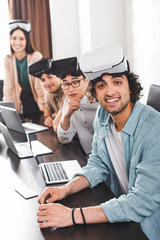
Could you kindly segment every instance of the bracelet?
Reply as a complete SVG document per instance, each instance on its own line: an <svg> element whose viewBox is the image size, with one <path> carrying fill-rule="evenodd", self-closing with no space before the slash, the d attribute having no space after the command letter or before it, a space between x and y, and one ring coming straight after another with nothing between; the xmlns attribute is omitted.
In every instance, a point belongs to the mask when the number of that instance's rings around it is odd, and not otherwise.
<svg viewBox="0 0 160 240"><path fill-rule="evenodd" d="M73 225L76 225L74 217L74 212L75 208L73 208L72 211L72 217Z"/></svg>
<svg viewBox="0 0 160 240"><path fill-rule="evenodd" d="M80 211L82 216L83 222L83 224L86 224L86 222L83 211L82 212L82 207L80 207Z"/></svg>

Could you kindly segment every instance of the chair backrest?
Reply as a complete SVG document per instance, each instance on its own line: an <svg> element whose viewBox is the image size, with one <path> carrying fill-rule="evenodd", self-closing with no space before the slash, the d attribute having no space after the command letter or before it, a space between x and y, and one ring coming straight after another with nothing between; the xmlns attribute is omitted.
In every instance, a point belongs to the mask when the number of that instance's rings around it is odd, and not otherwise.
<svg viewBox="0 0 160 240"><path fill-rule="evenodd" d="M151 106L155 109L160 112L160 86L158 85L151 84L149 91L147 102L148 103L146 104Z"/></svg>
<svg viewBox="0 0 160 240"><path fill-rule="evenodd" d="M2 101L3 97L3 80L0 80L0 101Z"/></svg>

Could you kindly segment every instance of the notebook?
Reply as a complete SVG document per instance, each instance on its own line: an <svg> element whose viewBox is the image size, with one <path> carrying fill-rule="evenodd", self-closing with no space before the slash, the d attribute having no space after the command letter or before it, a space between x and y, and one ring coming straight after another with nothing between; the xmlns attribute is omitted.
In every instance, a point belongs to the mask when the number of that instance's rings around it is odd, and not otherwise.
<svg viewBox="0 0 160 240"><path fill-rule="evenodd" d="M24 159L22 158L27 158L35 156L49 154L53 151L41 143L37 140L31 141L30 140L27 134L21 134L20 132L16 142L13 139L10 132L9 131L6 126L2 123L0 123L0 131L1 131L8 146L19 158Z"/></svg>
<svg viewBox="0 0 160 240"><path fill-rule="evenodd" d="M23 133L32 133L39 132L43 131L48 130L48 127L33 123L29 122L25 123L22 124L21 120L16 110L16 109L0 105L1 115L8 129L11 129L18 132ZM12 118L12 122L11 120Z"/></svg>
<svg viewBox="0 0 160 240"><path fill-rule="evenodd" d="M80 171L81 167L78 162L77 160L69 160L65 161L53 162L48 162L39 164L39 167L42 174L47 185L49 184L62 183L70 181L74 175L76 173Z"/></svg>
<svg viewBox="0 0 160 240"><path fill-rule="evenodd" d="M0 101L0 106L4 106L12 108L16 108L15 107L14 101ZM0 115L0 122L4 123L3 117Z"/></svg>
<svg viewBox="0 0 160 240"><path fill-rule="evenodd" d="M14 101L0 101L0 105L3 106L10 107L11 108L15 108L15 105Z"/></svg>

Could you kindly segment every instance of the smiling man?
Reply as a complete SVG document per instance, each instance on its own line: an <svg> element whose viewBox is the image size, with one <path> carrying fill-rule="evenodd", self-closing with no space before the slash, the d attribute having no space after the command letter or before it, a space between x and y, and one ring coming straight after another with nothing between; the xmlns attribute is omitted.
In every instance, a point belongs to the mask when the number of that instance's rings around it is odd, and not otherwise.
<svg viewBox="0 0 160 240"><path fill-rule="evenodd" d="M92 153L89 157L87 165L81 169L81 172L77 173L74 179L62 187L56 188L47 188L39 199L40 206L38 213L38 220L41 228L50 226L61 227L79 224L107 222L111 223L133 221L139 223L141 228L150 240L155 240L159 239L160 233L160 153L160 113L149 106L144 105L139 102L140 94L142 88L138 80L138 76L131 72L127 61L120 46L112 46L95 50L83 55L81 59L81 69L90 81L89 92L88 96L91 101L95 99L99 102L100 106L98 107L94 123L94 133ZM63 198L69 195L88 187L93 187L102 182L106 182L110 177L110 188L116 197L97 206L91 206L82 208L71 209L57 203L47 204L43 204L44 202L49 203Z"/></svg>
<svg viewBox="0 0 160 240"><path fill-rule="evenodd" d="M44 88L47 92L46 109L45 113L44 114L44 124L49 127L53 127L56 132L59 121L59 117L61 117L61 110L63 103L64 97L65 97L63 92L61 88L61 82L60 78L53 74L52 73L53 62L51 59L45 58L44 58L28 66L29 71L29 75L30 74L40 79Z"/></svg>

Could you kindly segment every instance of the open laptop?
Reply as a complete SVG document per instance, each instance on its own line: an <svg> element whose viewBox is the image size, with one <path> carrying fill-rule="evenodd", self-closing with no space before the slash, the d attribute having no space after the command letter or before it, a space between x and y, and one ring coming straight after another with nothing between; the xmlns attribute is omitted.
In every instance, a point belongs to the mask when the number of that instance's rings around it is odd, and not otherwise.
<svg viewBox="0 0 160 240"><path fill-rule="evenodd" d="M15 108L15 105L14 101L0 101L0 106L4 106L12 108ZM2 116L0 114L0 122L4 123L4 120Z"/></svg>
<svg viewBox="0 0 160 240"><path fill-rule="evenodd" d="M0 131L1 131L8 146L18 157L22 159L24 158L35 157L41 155L49 154L53 151L41 143L37 140L30 141L30 140L27 134L18 133L18 138L15 134L16 141L14 141L12 135L4 124L0 122Z"/></svg>
<svg viewBox="0 0 160 240"><path fill-rule="evenodd" d="M62 183L70 181L74 175L76 173L80 171L81 167L78 162L77 160L68 160L66 161L52 162L48 162L39 164L40 171L41 171L45 181L47 185L49 184Z"/></svg>
<svg viewBox="0 0 160 240"><path fill-rule="evenodd" d="M23 133L32 133L39 132L43 131L48 130L48 127L33 123L29 122L27 122L22 124L21 120L16 110L16 109L0 105L1 115L8 129L11 129L18 132Z"/></svg>

